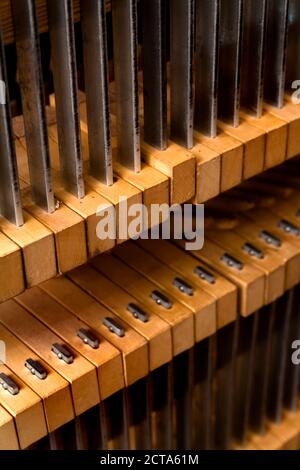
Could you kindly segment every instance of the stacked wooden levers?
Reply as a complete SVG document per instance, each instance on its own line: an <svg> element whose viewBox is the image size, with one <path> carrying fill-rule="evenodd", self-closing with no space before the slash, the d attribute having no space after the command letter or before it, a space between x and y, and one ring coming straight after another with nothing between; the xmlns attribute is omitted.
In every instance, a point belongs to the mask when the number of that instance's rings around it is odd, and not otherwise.
<svg viewBox="0 0 300 470"><path fill-rule="evenodd" d="M1 34L0 61L0 437L0 449L300 449L299 369L300 353L300 99L300 9L298 0L2 0L0 8ZM147 216L132 235L135 204L143 204L149 213L154 204L179 205L205 203L205 239L203 248L189 251L185 239L129 239L155 224ZM96 227L110 213L118 229L113 237L101 238ZM121 233L121 219L126 221Z"/></svg>

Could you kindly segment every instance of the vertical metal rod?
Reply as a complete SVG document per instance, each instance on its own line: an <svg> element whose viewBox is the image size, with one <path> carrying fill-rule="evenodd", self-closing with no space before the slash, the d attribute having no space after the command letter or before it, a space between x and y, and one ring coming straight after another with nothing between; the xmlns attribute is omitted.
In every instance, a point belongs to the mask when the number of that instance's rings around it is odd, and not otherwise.
<svg viewBox="0 0 300 470"><path fill-rule="evenodd" d="M264 90L264 99L269 103L280 108L283 106L284 98L286 63L287 36L288 26L288 12L289 0L268 0L267 7L266 45L265 50L265 67Z"/></svg>
<svg viewBox="0 0 300 470"><path fill-rule="evenodd" d="M140 142L138 82L137 31L137 0L112 0L113 33L114 53L114 65L116 96L117 124L118 158L119 162L129 169L139 173L141 169Z"/></svg>
<svg viewBox="0 0 300 470"><path fill-rule="evenodd" d="M240 67L242 23L242 0L221 0L220 25L220 48L219 73L218 86L219 84L218 101L219 117L234 127L238 127L239 123L240 91Z"/></svg>
<svg viewBox="0 0 300 470"><path fill-rule="evenodd" d="M94 177L103 183L109 185L113 183L112 153L111 146L110 121L109 111L108 74L107 41L105 0L81 0L81 20L83 40L86 103L87 111L89 151L90 173Z"/></svg>
<svg viewBox="0 0 300 470"><path fill-rule="evenodd" d="M144 107L144 138L146 142L163 151L167 146L167 110L166 55L166 0L142 0L141 8L142 14L143 46L143 85Z"/></svg>
<svg viewBox="0 0 300 470"><path fill-rule="evenodd" d="M2 39L1 29L0 31L0 84L1 88L0 103L0 214L7 218L11 222L18 226L23 225L23 220L17 165L12 130L9 95L8 91L5 58L4 47Z"/></svg>
<svg viewBox="0 0 300 470"><path fill-rule="evenodd" d="M51 44L51 64L54 80L59 147L60 155L60 167L63 183L66 189L77 197L80 198L84 197L84 188L82 159L80 137L80 127L78 110L75 43L73 24L72 0L48 0L47 2L49 27Z"/></svg>
<svg viewBox="0 0 300 470"><path fill-rule="evenodd" d="M54 197L52 187L50 163L45 112L43 83L41 65L39 39L35 7L35 2L32 0L11 0L14 25L17 54L17 62L19 82L21 91L23 114L24 120L32 195L34 202L49 212L53 212L55 209Z"/></svg>
<svg viewBox="0 0 300 470"><path fill-rule="evenodd" d="M219 20L220 4L219 0L196 0L195 7L196 29L195 62L195 99L194 122L195 129L212 138L216 136L217 132L217 94L218 90L217 81L218 77L219 43Z"/></svg>
<svg viewBox="0 0 300 470"><path fill-rule="evenodd" d="M266 0L249 0L244 2L243 11L243 35L242 48L241 71L241 106L252 112L258 119L262 114L263 91L264 51L265 37L266 15Z"/></svg>
<svg viewBox="0 0 300 470"><path fill-rule="evenodd" d="M288 34L287 57L286 84L286 88L289 93L293 93L295 91L292 87L293 82L300 79L300 5L298 0L289 0L288 27Z"/></svg>
<svg viewBox="0 0 300 470"><path fill-rule="evenodd" d="M170 75L171 97L171 139L187 148L193 148L193 63L194 41L194 0L170 0L171 43L170 54Z"/></svg>

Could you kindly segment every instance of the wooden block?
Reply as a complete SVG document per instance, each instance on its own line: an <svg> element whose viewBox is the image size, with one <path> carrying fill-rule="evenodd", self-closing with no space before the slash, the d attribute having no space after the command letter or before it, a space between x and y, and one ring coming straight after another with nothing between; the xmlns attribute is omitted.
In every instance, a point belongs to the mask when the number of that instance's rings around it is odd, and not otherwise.
<svg viewBox="0 0 300 470"><path fill-rule="evenodd" d="M258 310L264 305L265 297L265 276L257 269L249 263L246 263L244 267L241 271L228 267L221 259L225 252L223 248L212 242L206 238L204 246L201 250L191 251L191 254L204 263L217 271L238 286L239 290L239 313L243 316L247 316ZM176 244L182 247L184 243L180 240L176 240Z"/></svg>
<svg viewBox="0 0 300 470"><path fill-rule="evenodd" d="M5 342L6 352L6 364L10 369L14 373L42 399L48 432L52 432L59 428L74 418L74 411L69 383L30 349L18 339L6 328L0 324L0 339ZM25 361L30 358L39 362L47 372L47 378L44 380L38 380L31 372L28 368L24 367Z"/></svg>
<svg viewBox="0 0 300 470"><path fill-rule="evenodd" d="M20 248L11 240L0 232L0 303L22 292L25 288L25 284L23 270L22 256Z"/></svg>
<svg viewBox="0 0 300 470"><path fill-rule="evenodd" d="M67 346L74 358L73 364L67 364L56 356L51 350L54 343L62 343L61 339L53 333L15 301L11 300L0 305L0 322L5 326L17 337L22 341L47 363L68 381L71 387L75 414L79 415L98 404L100 400L98 386L97 376L95 367L83 357Z"/></svg>
<svg viewBox="0 0 300 470"><path fill-rule="evenodd" d="M21 227L17 227L6 219L0 217L0 230L22 249L22 253L26 283L27 287L31 287L40 283L56 275L57 271L55 248L55 243L53 233L26 211L23 211L24 223Z"/></svg>
<svg viewBox="0 0 300 470"><path fill-rule="evenodd" d="M63 204L58 203L55 213L50 214L45 211L33 203L30 192L29 179L29 173L27 161L27 154L24 146L20 141L16 141L16 149L20 179L23 180L23 187L22 196L24 208L32 217L36 219L50 230L54 235L58 268L58 272L65 272L86 262L87 260L87 248L84 219L73 211Z"/></svg>
<svg viewBox="0 0 300 470"><path fill-rule="evenodd" d="M0 406L0 450L19 450L18 438L13 418L4 408Z"/></svg>
<svg viewBox="0 0 300 470"><path fill-rule="evenodd" d="M220 188L221 192L228 190L240 183L242 180L243 171L244 149L243 144L222 131L220 131L215 139L209 138L197 132L194 133L196 142L199 142L220 155L221 161L221 181Z"/></svg>
<svg viewBox="0 0 300 470"><path fill-rule="evenodd" d="M156 289L156 285L148 280L113 256L105 254L100 257L94 258L91 262L96 269L115 283L144 305L150 311L155 313L170 325L172 333L172 338L173 348L172 354L175 356L191 348L194 344L194 320L192 312L170 295L164 290L160 289L160 291L171 298L173 302L172 308L168 310L157 304L150 296L152 292ZM88 283L84 288L88 290ZM119 272L122 272L122 276L120 276Z"/></svg>
<svg viewBox="0 0 300 470"><path fill-rule="evenodd" d="M287 420L282 420L279 424L271 423L269 424L268 429L281 443L280 450L298 450L299 438L299 430L290 424Z"/></svg>
<svg viewBox="0 0 300 470"><path fill-rule="evenodd" d="M218 195L221 190L221 155L198 142L191 150L196 159L196 193L193 202L196 203L202 203Z"/></svg>
<svg viewBox="0 0 300 470"><path fill-rule="evenodd" d="M283 295L285 286L285 265L283 259L273 252L268 250L257 239L254 246L254 247L263 253L263 257L259 259L253 254L246 253L244 249L245 243L252 243L252 237L248 238L243 237L231 231L221 231L217 230L206 232L206 236L212 241L230 252L241 261L245 264L249 263L262 272L265 276L265 304L268 304L274 301L282 295Z"/></svg>
<svg viewBox="0 0 300 470"><path fill-rule="evenodd" d="M172 357L172 342L170 326L153 312L149 312L147 308L141 303L137 303L135 299L113 283L104 276L91 268L86 268L84 271L85 276L89 276L90 282L88 288L88 293L93 296L96 300L126 323L144 337L148 344L149 354L149 370L152 371L171 361ZM137 305L145 312L149 315L149 321L145 323L138 319L134 318L133 314L127 310L127 306L131 303ZM86 289L87 284L82 280L80 285Z"/></svg>
<svg viewBox="0 0 300 470"><path fill-rule="evenodd" d="M274 230L271 226L270 229L262 217L257 217L255 223L248 221L246 218L233 230L244 237L250 237L254 244L258 243L264 245L271 253L271 251L277 254L282 260L285 265L285 290L290 289L299 283L300 279L300 250L285 239L281 238L281 235L277 229L274 233ZM275 246L269 242L266 241L262 236L262 230L278 238L280 242L280 246Z"/></svg>
<svg viewBox="0 0 300 470"><path fill-rule="evenodd" d="M214 280L212 284L204 278L200 277L195 270L200 267L207 271L207 268L197 261L194 257L190 255L188 251L183 251L173 244L164 240L139 240L137 243L145 250L162 262L169 266L180 275L182 274L184 278L189 280L198 286L216 299L217 305L217 330L236 320L237 314L237 301L238 294L237 287L226 279L215 272L217 271L208 271Z"/></svg>
<svg viewBox="0 0 300 470"><path fill-rule="evenodd" d="M283 121L287 124L287 153L286 158L288 159L296 156L300 154L300 107L291 103L286 102L283 108L278 108L271 106L265 105L265 107L270 113Z"/></svg>
<svg viewBox="0 0 300 470"><path fill-rule="evenodd" d="M129 238L129 234L128 229L129 225L135 216L130 215L131 208L136 204L142 204L142 192L119 177L115 177L113 186L106 186L105 184L101 183L91 176L87 176L86 179L88 186L94 191L102 196L111 203L112 203L115 208L116 226L117 234L117 243L122 243ZM127 220L123 230L120 225L120 216L123 220Z"/></svg>
<svg viewBox="0 0 300 470"><path fill-rule="evenodd" d="M87 324L121 352L123 361L123 368L124 374L115 376L112 384L118 383L122 383L128 386L147 375L148 371L148 353L146 341L141 336L112 313L103 307L82 289L77 286L81 284L81 279L84 278L84 273L90 269L88 266L84 266L68 273L69 279L63 277L56 280L61 285L53 291L53 289L46 290L66 308L81 320ZM120 337L109 331L103 323L104 318L109 316L113 318L125 329L125 337ZM93 271L88 277L88 284L93 281ZM110 383L106 383L107 387L111 387Z"/></svg>
<svg viewBox="0 0 300 470"><path fill-rule="evenodd" d="M0 365L0 373L3 373L9 376L19 387L19 393L16 395L12 395L7 391L0 387L0 400L1 404L14 418L16 428L21 449L24 449L47 435L47 428L41 399L18 377L12 373L10 369L4 365Z"/></svg>
<svg viewBox="0 0 300 470"><path fill-rule="evenodd" d="M281 443L280 441L275 435L270 432L266 432L265 434L251 434L250 436L250 440L258 449L263 450L280 450L281 448Z"/></svg>
<svg viewBox="0 0 300 470"><path fill-rule="evenodd" d="M103 382L104 376L101 372L110 370L110 375L105 377L105 379L114 382L113 378L115 374L123 374L120 354L116 349L105 340L99 339L101 344L98 349L94 349L84 343L78 336L79 329L89 329L88 325L80 321L65 308L53 298L48 295L44 290L37 288L25 291L23 295L17 298L17 301L33 314L39 320L43 323L63 340L67 344L94 365L97 371L99 385L100 397L107 396L107 385ZM116 389L111 387L111 394L117 392L120 388ZM104 389L104 394L102 394L102 386ZM98 332L94 336L99 337Z"/></svg>
<svg viewBox="0 0 300 470"><path fill-rule="evenodd" d="M243 119L251 125L258 128L266 133L265 160L265 170L281 163L286 159L287 145L287 137L288 131L286 122L266 111L260 119L256 119L244 113L241 113Z"/></svg>
<svg viewBox="0 0 300 470"><path fill-rule="evenodd" d="M263 171L264 167L266 136L264 131L251 125L246 121L241 119L238 127L235 128L222 122L218 123L220 128L226 133L243 144L244 148L243 177L243 179L248 179Z"/></svg>
<svg viewBox="0 0 300 470"><path fill-rule="evenodd" d="M158 287L163 289L174 298L187 307L194 314L195 336L195 343L213 335L216 331L216 303L215 298L200 288L192 281L185 279L183 275L178 276L176 272L156 259L133 242L128 242L126 246L124 245L117 248L114 252L116 256L139 272L143 276L144 276L151 282L155 283ZM183 292L173 284L176 277L180 278L190 286L193 290L193 295L189 295Z"/></svg>
<svg viewBox="0 0 300 470"><path fill-rule="evenodd" d="M181 204L191 199L195 194L195 172L196 160L194 155L189 151L172 142L168 142L168 148L164 151L158 150L141 140L141 147L143 159L149 166L154 168L165 175L170 179L170 204Z"/></svg>

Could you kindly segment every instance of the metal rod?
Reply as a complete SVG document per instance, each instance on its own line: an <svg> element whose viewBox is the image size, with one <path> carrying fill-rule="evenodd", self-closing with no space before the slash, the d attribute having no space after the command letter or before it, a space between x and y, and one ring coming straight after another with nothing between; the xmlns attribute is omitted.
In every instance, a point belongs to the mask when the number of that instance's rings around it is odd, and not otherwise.
<svg viewBox="0 0 300 470"><path fill-rule="evenodd" d="M219 0L196 0L195 6L196 28L195 63L195 96L194 125L196 130L212 138L216 136L217 132L217 94L218 90L217 81L218 76L219 44L219 20L220 4Z"/></svg>
<svg viewBox="0 0 300 470"><path fill-rule="evenodd" d="M170 0L170 7L171 36L170 59L171 112L171 139L187 148L193 148L193 60L194 38L194 0Z"/></svg>
<svg viewBox="0 0 300 470"><path fill-rule="evenodd" d="M295 91L292 87L293 82L300 79L300 5L298 0L289 0L289 9L288 18L289 22L288 27L288 34L287 57L286 84L286 88L289 93L293 93Z"/></svg>
<svg viewBox="0 0 300 470"><path fill-rule="evenodd" d="M109 185L113 183L112 151L111 146L110 119L109 112L108 73L107 42L105 0L81 0L81 20L83 40L84 65L85 75L85 85L88 131L89 151L90 171L91 175L103 183Z"/></svg>
<svg viewBox="0 0 300 470"><path fill-rule="evenodd" d="M21 92L23 113L25 129L32 196L35 203L47 211L52 213L55 209L55 205L52 185L49 153L45 112L43 83L41 65L39 39L35 7L35 2L32 0L11 0L14 25L17 55L18 76Z"/></svg>
<svg viewBox="0 0 300 470"><path fill-rule="evenodd" d="M166 54L166 0L142 0L141 8L142 14L143 44L143 85L144 107L144 138L146 142L163 151L167 146L167 111Z"/></svg>
<svg viewBox="0 0 300 470"><path fill-rule="evenodd" d="M10 103L7 84L7 80L4 48L0 29L0 85L2 86L0 100L0 214L7 218L11 222L18 226L23 225L23 219L17 166L14 142L12 132L12 128L10 108Z"/></svg>
<svg viewBox="0 0 300 470"><path fill-rule="evenodd" d="M289 0L269 0L267 4L267 23L266 36L265 59L264 99L269 103L280 108L283 106L284 98L286 63L287 36L288 26L288 12Z"/></svg>
<svg viewBox="0 0 300 470"><path fill-rule="evenodd" d="M137 0L112 0L113 33L114 51L114 70L115 76L116 98L117 127L118 157L119 162L126 167L138 173L141 168L140 141L138 83L137 32Z"/></svg>
<svg viewBox="0 0 300 470"><path fill-rule="evenodd" d="M58 134L60 161L60 166L63 184L67 190L79 198L84 197L84 188L82 159L80 137L80 126L78 110L76 67L75 42L73 25L72 0L48 0L47 2L49 27L51 44L51 64L54 80Z"/></svg>
<svg viewBox="0 0 300 470"><path fill-rule="evenodd" d="M266 17L266 0L249 0L244 2L243 15L243 35L241 69L241 106L252 112L258 119L262 114L263 90L264 52Z"/></svg>
<svg viewBox="0 0 300 470"><path fill-rule="evenodd" d="M227 122L236 128L239 124L240 87L240 65L242 12L242 0L221 0L220 25L220 45L219 76L218 85L219 87L218 98L219 118Z"/></svg>

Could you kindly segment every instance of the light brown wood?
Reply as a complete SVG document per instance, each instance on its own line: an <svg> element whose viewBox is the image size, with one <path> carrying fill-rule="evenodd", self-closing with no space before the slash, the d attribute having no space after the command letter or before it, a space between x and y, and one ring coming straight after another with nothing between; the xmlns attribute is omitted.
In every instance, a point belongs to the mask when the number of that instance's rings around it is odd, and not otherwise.
<svg viewBox="0 0 300 470"><path fill-rule="evenodd" d="M181 204L191 199L195 194L195 175L196 159L192 152L187 150L172 142L168 142L168 148L163 151L154 148L142 140L141 145L142 156L144 160L149 166L154 168L165 175L170 179L170 204Z"/></svg>
<svg viewBox="0 0 300 470"><path fill-rule="evenodd" d="M221 192L225 191L237 185L242 181L243 173L244 149L243 144L222 131L219 131L217 137L212 139L197 132L194 133L196 142L199 142L220 155L221 159L221 179L220 188Z"/></svg>
<svg viewBox="0 0 300 470"><path fill-rule="evenodd" d="M158 288L162 288L166 291L168 296L170 295L179 302L188 308L193 313L195 329L194 333L195 337L195 343L213 335L216 331L216 299L200 288L192 281L185 281L193 288L194 292L192 297L180 291L173 283L175 277L179 277L176 272L156 259L133 242L128 242L127 244L119 247L114 251L114 255L118 257L127 264L131 266L150 281L156 284ZM179 276L185 280L184 276Z"/></svg>
<svg viewBox="0 0 300 470"><path fill-rule="evenodd" d="M288 130L286 122L278 118L272 114L266 111L261 118L257 119L244 113L241 113L243 119L251 125L258 128L266 133L265 160L265 169L268 169L281 163L286 159Z"/></svg>
<svg viewBox="0 0 300 470"><path fill-rule="evenodd" d="M265 107L270 113L283 121L287 123L287 153L286 158L288 159L299 155L300 151L300 107L291 103L285 102L284 107L280 108L272 107L274 106L265 105Z"/></svg>
<svg viewBox="0 0 300 470"><path fill-rule="evenodd" d="M10 369L14 373L42 399L48 432L52 432L65 424L75 417L74 412L70 388L68 382L64 379L52 368L48 365L30 349L18 339L6 328L0 324L0 339L5 342L6 350L6 364ZM24 366L25 362L29 358L38 361L44 368L47 372L47 378L44 380L39 380Z"/></svg>
<svg viewBox="0 0 300 470"><path fill-rule="evenodd" d="M195 197L193 200L194 203L202 203L219 194L221 190L221 155L208 147L200 143L196 143L191 151L196 159L196 190Z"/></svg>
<svg viewBox="0 0 300 470"><path fill-rule="evenodd" d="M100 398L107 397L107 385L104 381L103 371L110 371L110 375L104 378L113 384L119 383L119 388L111 387L111 394L120 390L121 381L114 380L114 374L123 375L120 353L116 349L96 333L100 341L100 345L98 349L94 349L89 346L84 344L77 334L80 328L89 329L88 325L79 320L70 312L53 298L48 295L45 290L34 288L27 291L21 296L16 299L37 318L56 334L67 344L90 362L96 367L97 371L99 386ZM104 390L102 394L102 386Z"/></svg>
<svg viewBox="0 0 300 470"><path fill-rule="evenodd" d="M244 145L243 177L243 179L247 179L263 171L264 167L265 153L265 140L266 135L264 131L251 125L247 122L241 119L238 127L234 127L219 121L219 126L224 132L240 142Z"/></svg>
<svg viewBox="0 0 300 470"><path fill-rule="evenodd" d="M21 248L24 266L24 270L26 281L26 286L31 287L40 283L56 275L57 271L55 248L54 234L24 209L23 213L24 223L21 227L17 227L6 219L0 217L0 230L15 243Z"/></svg>
<svg viewBox="0 0 300 470"><path fill-rule="evenodd" d="M198 259L217 271L238 286L239 290L239 313L243 316L247 316L253 313L259 309L264 305L265 297L265 276L257 269L249 263L245 264L244 269L240 271L230 268L220 260L226 251L218 245L206 238L204 245L204 247L200 250L190 252ZM180 240L176 240L176 244L183 247L183 242Z"/></svg>
<svg viewBox="0 0 300 470"><path fill-rule="evenodd" d="M280 450L298 450L299 440L299 430L294 427L288 420L282 420L279 424L271 423L269 425L269 431L281 442Z"/></svg>
<svg viewBox="0 0 300 470"><path fill-rule="evenodd" d="M23 271L22 257L20 248L11 240L2 233L0 233L0 303L22 292L25 287L25 283Z"/></svg>
<svg viewBox="0 0 300 470"><path fill-rule="evenodd" d="M94 273L89 274L90 269L87 265L68 273L69 279L63 277L56 280L62 285L54 291L48 290L61 304L81 320L87 324L121 352L123 360L123 368L124 374L115 376L113 383L129 385L144 377L148 372L148 354L147 343L139 334L108 310L101 305L90 295L77 285L83 284L83 280L87 277L87 287L92 281ZM125 330L125 335L122 339L109 331L103 324L103 319L108 316L114 318ZM106 383L107 387L111 387L110 383ZM107 374L112 372L107 369Z"/></svg>
<svg viewBox="0 0 300 470"><path fill-rule="evenodd" d="M268 250L268 251L276 253L282 260L285 265L285 290L290 289L299 283L300 279L300 250L284 239L280 238L278 231L275 232L271 227L269 231L268 225L263 219L257 218L256 221L257 225L244 219L234 230L237 233L241 235L245 238L247 237L253 241L254 245L258 243L265 246ZM262 230L264 230L278 237L281 241L281 246L277 247L271 244L264 242L260 235Z"/></svg>
<svg viewBox="0 0 300 470"><path fill-rule="evenodd" d="M285 283L285 266L284 261L276 254L267 250L257 239L255 243L255 247L263 252L264 256L262 259L258 259L254 256L247 254L243 249L243 247L246 242L251 243L253 238L249 237L245 238L230 231L206 231L206 236L212 241L230 252L245 264L250 264L265 274L265 304L269 304L278 298L284 293Z"/></svg>
<svg viewBox="0 0 300 470"><path fill-rule="evenodd" d="M145 338L148 344L149 354L149 370L151 371L171 361L172 357L172 345L171 330L169 325L154 313L150 311L141 303L138 304L149 316L149 321L145 323L133 317L132 313L128 311L127 307L129 303L137 304L135 299L98 272L91 269L84 269L85 275L89 274L91 280L89 284L88 291L94 298L106 308L111 311L123 321Z"/></svg>
<svg viewBox="0 0 300 470"><path fill-rule="evenodd" d="M62 343L61 339L53 333L15 301L11 300L0 305L0 322L5 326L17 337L22 341L47 363L68 381L71 387L75 414L79 415L93 406L98 404L100 400L96 370L94 366L84 358L70 349L74 356L74 362L71 364L67 364L59 359L51 350L53 343Z"/></svg>
<svg viewBox="0 0 300 470"><path fill-rule="evenodd" d="M11 415L0 405L0 450L19 450L18 436L17 435L15 426L14 421Z"/></svg>
<svg viewBox="0 0 300 470"><path fill-rule="evenodd" d="M168 241L162 240L139 240L138 243L141 247L162 262L169 266L180 275L194 283L209 294L216 299L217 312L217 330L236 320L237 314L237 287L226 279L215 272L209 271L216 278L213 285L198 276L194 270L201 264L194 257L189 254L190 252L182 250Z"/></svg>
<svg viewBox="0 0 300 470"><path fill-rule="evenodd" d="M172 354L175 356L191 348L194 344L194 320L192 312L164 290L159 290L172 299L173 305L171 309L167 310L157 304L149 297L153 290L157 289L156 285L148 280L113 256L105 254L100 257L94 258L91 262L94 267L100 272L122 288L144 305L150 311L154 312L170 325L172 333ZM88 284L84 287L88 290Z"/></svg>
<svg viewBox="0 0 300 470"><path fill-rule="evenodd" d="M0 364L0 373L3 373L9 376L19 387L19 393L16 395L12 395L7 391L0 387L0 403L14 418L20 446L21 449L25 449L32 444L47 435L47 429L42 402L38 395L31 390L28 386L7 367Z"/></svg>

